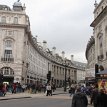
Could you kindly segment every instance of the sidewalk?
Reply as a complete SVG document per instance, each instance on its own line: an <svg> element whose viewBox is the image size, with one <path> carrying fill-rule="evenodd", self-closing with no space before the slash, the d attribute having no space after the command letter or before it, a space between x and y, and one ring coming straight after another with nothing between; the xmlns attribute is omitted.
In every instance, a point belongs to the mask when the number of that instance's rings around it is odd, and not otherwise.
<svg viewBox="0 0 107 107"><path fill-rule="evenodd" d="M42 93L37 93L33 94L26 92L22 93L18 93L14 94L7 92L5 96L0 96L0 100L7 100L16 99L27 98L31 98L38 97L45 98L48 97L44 94L46 93L40 92ZM54 93L53 91L53 96L57 97L56 95L60 96L58 95L60 94L64 94L62 95L67 94L67 92L63 92L63 90L59 89L57 89ZM55 97L51 97L53 98ZM60 97L58 97L58 98L59 98Z"/></svg>

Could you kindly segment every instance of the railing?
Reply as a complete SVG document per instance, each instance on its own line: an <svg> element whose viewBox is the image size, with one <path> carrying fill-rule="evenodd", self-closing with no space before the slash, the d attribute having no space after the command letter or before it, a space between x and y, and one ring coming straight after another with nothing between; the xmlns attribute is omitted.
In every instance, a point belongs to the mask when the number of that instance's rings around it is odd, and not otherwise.
<svg viewBox="0 0 107 107"><path fill-rule="evenodd" d="M14 58L1 58L2 63L3 62L6 62L11 63L9 62L14 62Z"/></svg>

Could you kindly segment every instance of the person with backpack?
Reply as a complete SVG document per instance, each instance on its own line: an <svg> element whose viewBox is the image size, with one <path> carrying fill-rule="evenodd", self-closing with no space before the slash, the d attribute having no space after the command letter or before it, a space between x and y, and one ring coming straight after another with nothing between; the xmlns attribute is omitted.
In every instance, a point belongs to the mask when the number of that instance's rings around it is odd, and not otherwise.
<svg viewBox="0 0 107 107"><path fill-rule="evenodd" d="M72 103L71 107L87 107L88 105L88 101L87 96L83 93L81 92L81 88L77 88L76 92L73 97L72 99Z"/></svg>

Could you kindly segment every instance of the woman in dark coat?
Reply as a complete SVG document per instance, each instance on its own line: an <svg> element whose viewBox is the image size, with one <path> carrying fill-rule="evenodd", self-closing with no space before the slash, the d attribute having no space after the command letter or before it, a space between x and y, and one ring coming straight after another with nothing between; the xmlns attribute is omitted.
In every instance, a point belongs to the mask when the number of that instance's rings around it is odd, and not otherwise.
<svg viewBox="0 0 107 107"><path fill-rule="evenodd" d="M98 95L96 99L96 103L97 107L107 107L107 95L105 94L103 89L101 89L99 94Z"/></svg>
<svg viewBox="0 0 107 107"><path fill-rule="evenodd" d="M85 94L80 92L81 89L79 89L81 88L77 89L76 95L75 93L72 100L72 103L71 107L87 107L88 103L88 100Z"/></svg>
<svg viewBox="0 0 107 107"><path fill-rule="evenodd" d="M97 98L99 91L98 93L98 88L95 87L92 91L91 96L91 102L89 103L93 104L94 107L97 107Z"/></svg>

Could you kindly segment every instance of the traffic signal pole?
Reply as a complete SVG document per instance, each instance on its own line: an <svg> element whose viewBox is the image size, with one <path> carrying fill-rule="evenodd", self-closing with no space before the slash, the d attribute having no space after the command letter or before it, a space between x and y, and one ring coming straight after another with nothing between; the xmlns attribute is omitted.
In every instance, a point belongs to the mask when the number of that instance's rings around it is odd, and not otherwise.
<svg viewBox="0 0 107 107"><path fill-rule="evenodd" d="M67 73L66 75L67 71L66 65L65 64L65 76L64 87L64 92L66 92L66 84L67 86L66 81L66 77Z"/></svg>
<svg viewBox="0 0 107 107"><path fill-rule="evenodd" d="M0 74L0 83L3 83L3 76L4 75Z"/></svg>

